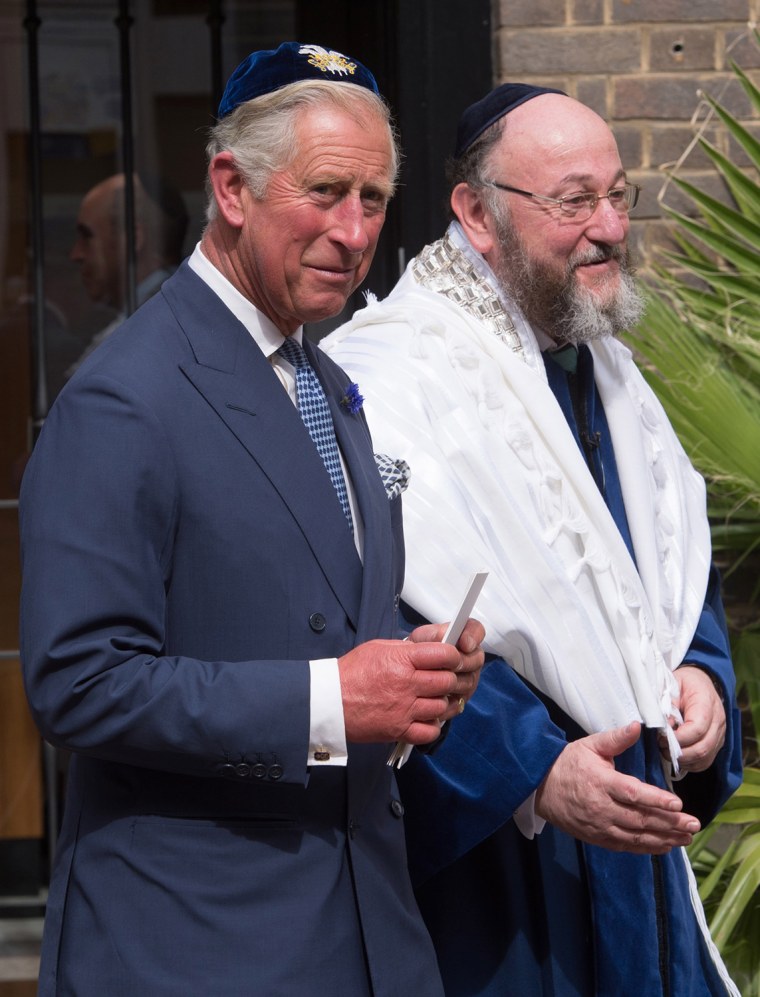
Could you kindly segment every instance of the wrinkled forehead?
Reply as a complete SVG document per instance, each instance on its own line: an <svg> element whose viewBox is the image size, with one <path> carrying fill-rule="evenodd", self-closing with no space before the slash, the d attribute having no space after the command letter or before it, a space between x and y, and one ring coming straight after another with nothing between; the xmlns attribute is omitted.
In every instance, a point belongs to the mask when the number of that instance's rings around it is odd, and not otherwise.
<svg viewBox="0 0 760 997"><path fill-rule="evenodd" d="M390 123L380 111L366 105L342 106L326 102L311 108L300 108L293 122L294 143L290 159L282 168L289 172L300 172L318 167L329 171L330 162L341 172L349 170L380 176L390 184L394 183L397 166L396 148Z"/></svg>
<svg viewBox="0 0 760 997"><path fill-rule="evenodd" d="M389 116L380 105L361 99L353 101L337 101L327 99L297 108L292 117L291 127L296 140L290 150L290 157L278 168L286 170L302 169L307 158L322 151L336 157L340 161L367 160L366 165L371 170L381 169L384 177L391 186L395 186L399 167L399 151Z"/></svg>
<svg viewBox="0 0 760 997"><path fill-rule="evenodd" d="M506 116L501 139L494 149L491 165L519 172L521 180L535 183L539 181L559 183L565 177L616 173L622 168L614 135L604 120L588 107L564 95L542 95L519 107Z"/></svg>

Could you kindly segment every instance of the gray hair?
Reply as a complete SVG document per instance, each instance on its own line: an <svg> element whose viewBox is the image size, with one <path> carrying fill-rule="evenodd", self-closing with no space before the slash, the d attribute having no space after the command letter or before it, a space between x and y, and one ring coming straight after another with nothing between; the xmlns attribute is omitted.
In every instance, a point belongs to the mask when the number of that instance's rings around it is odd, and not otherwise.
<svg viewBox="0 0 760 997"><path fill-rule="evenodd" d="M505 225L509 216L506 199L498 196L498 190L485 185L490 166L490 157L503 135L506 124L506 115L499 119L487 129L483 133L463 155L458 158L451 157L446 164L446 177L450 196L457 184L464 183L474 189L480 190L482 199L488 211ZM449 217L454 220L455 215L449 202Z"/></svg>
<svg viewBox="0 0 760 997"><path fill-rule="evenodd" d="M212 128L206 150L208 163L222 151L230 152L254 197L264 198L272 174L286 167L295 157L297 150L295 127L298 116L306 109L330 105L346 113L363 126L369 114L387 125L391 154L391 184L396 185L401 155L395 128L389 109L383 99L368 89L349 83L306 80L294 83L241 105ZM209 223L216 217L217 207L210 180L206 177L206 218Z"/></svg>

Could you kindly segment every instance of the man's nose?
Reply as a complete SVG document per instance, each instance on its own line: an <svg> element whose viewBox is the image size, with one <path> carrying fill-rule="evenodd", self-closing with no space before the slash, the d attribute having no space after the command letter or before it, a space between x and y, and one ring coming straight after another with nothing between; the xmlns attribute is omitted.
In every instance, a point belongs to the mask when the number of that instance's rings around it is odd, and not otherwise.
<svg viewBox="0 0 760 997"><path fill-rule="evenodd" d="M585 234L590 241L605 242L614 245L624 242L628 234L629 222L627 213L621 213L613 206L608 197L600 197L587 224Z"/></svg>
<svg viewBox="0 0 760 997"><path fill-rule="evenodd" d="M335 221L332 232L333 237L343 245L350 252L354 254L363 253L368 247L370 242L367 227L367 219L360 195L348 195L335 207Z"/></svg>

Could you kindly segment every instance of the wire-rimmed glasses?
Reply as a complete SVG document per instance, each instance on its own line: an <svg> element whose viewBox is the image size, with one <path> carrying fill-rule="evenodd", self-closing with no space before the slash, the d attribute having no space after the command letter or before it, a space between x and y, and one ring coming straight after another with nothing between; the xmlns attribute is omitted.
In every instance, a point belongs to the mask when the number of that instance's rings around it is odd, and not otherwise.
<svg viewBox="0 0 760 997"><path fill-rule="evenodd" d="M492 180L484 181L485 185L557 205L562 213L577 220L586 220L592 216L600 200L606 198L614 209L620 214L626 214L636 206L641 189L640 185L626 182L622 185L611 188L605 195L594 192L578 192L556 198L531 192Z"/></svg>

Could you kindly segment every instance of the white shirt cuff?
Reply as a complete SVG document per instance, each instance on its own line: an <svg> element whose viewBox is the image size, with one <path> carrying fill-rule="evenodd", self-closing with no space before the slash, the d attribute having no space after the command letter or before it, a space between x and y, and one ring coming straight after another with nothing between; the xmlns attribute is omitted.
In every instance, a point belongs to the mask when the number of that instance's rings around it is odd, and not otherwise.
<svg viewBox="0 0 760 997"><path fill-rule="evenodd" d="M310 660L310 739L307 766L347 766L347 748L338 663L336 658Z"/></svg>
<svg viewBox="0 0 760 997"><path fill-rule="evenodd" d="M518 829L524 836L530 840L542 831L545 825L546 821L535 814L535 790L515 811L513 815L515 823Z"/></svg>

